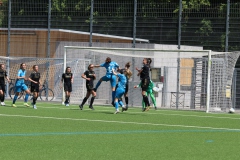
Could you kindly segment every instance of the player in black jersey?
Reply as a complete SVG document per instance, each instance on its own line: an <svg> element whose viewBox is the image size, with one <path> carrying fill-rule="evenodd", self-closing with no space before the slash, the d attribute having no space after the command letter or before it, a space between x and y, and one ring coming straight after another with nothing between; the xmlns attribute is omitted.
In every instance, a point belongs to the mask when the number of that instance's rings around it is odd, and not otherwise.
<svg viewBox="0 0 240 160"><path fill-rule="evenodd" d="M40 77L40 73L38 71L38 67L37 65L33 65L33 71L30 75L28 79L31 83L31 88L30 92L31 91L33 95L33 100L32 104L34 109L37 109L36 105L36 101L39 95L39 91L40 81L39 83Z"/></svg>
<svg viewBox="0 0 240 160"><path fill-rule="evenodd" d="M6 72L4 64L0 64L0 94L1 106L5 106L4 100L5 98L5 91L6 93L5 88L5 77L9 83L10 81L7 75L7 72Z"/></svg>
<svg viewBox="0 0 240 160"><path fill-rule="evenodd" d="M62 74L62 80L61 78L62 83L64 83L65 99L65 106L69 106L69 101L70 95L72 91L73 75L71 72L71 68L70 67L66 67L65 73Z"/></svg>
<svg viewBox="0 0 240 160"><path fill-rule="evenodd" d="M125 64L125 68L124 68L128 74L127 74L126 78L127 76L127 80L125 92L124 94L126 106L126 111L128 108L128 91L129 85L128 84L130 77L131 79L132 73L130 69L130 65L131 66L130 62L129 62Z"/></svg>
<svg viewBox="0 0 240 160"><path fill-rule="evenodd" d="M150 70L150 65L152 61L150 58L144 58L143 61L143 65L141 69L136 68L136 69L138 72L138 76L140 76L141 82L142 94L145 105L146 106L143 111L148 111L150 107L150 105L147 95L146 97L146 92L150 82L150 78L149 74Z"/></svg>
<svg viewBox="0 0 240 160"><path fill-rule="evenodd" d="M83 73L81 77L84 79L86 79L86 83L87 93L81 104L80 106L79 104L79 106L82 111L83 107L83 106L91 94L92 94L92 96L89 107L90 109L94 110L93 105L94 100L96 96L96 92L94 90L94 86L93 82L96 78L95 73L93 70L94 69L94 65L92 64L91 63L88 67L88 70Z"/></svg>

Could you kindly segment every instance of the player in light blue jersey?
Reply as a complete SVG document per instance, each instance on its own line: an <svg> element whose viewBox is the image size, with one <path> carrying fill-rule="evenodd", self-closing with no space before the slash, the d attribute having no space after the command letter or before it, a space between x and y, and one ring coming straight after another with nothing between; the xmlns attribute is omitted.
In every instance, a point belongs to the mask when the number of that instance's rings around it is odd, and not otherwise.
<svg viewBox="0 0 240 160"><path fill-rule="evenodd" d="M112 103L114 100L115 94L116 84L117 80L116 75L113 74L113 70L117 70L119 69L119 65L115 62L111 61L111 58L109 57L107 57L105 61L106 62L99 65L94 65L94 67L102 67L106 68L106 75L101 78L97 83L95 89L94 87L95 92L96 92L98 88L101 84L102 81L110 81L112 89Z"/></svg>
<svg viewBox="0 0 240 160"><path fill-rule="evenodd" d="M25 78L27 81L28 77L24 77L26 76L26 65L27 64L23 63L20 65L20 69L18 70L16 83L15 84L15 95L13 99L13 102L12 107L18 107L15 104L16 101L20 92L23 91L27 92L26 93L24 101L24 105L28 107L31 106L27 103L30 92L28 88L24 82Z"/></svg>
<svg viewBox="0 0 240 160"><path fill-rule="evenodd" d="M118 83L117 87L114 101L114 105L116 110L114 114L120 113L119 112L119 102L121 105L122 101L121 103L121 98L125 92L127 80L126 76L123 74L125 73L124 70L121 70L121 73L118 73L114 72L114 68L113 70L113 74L117 76L119 79L118 78Z"/></svg>

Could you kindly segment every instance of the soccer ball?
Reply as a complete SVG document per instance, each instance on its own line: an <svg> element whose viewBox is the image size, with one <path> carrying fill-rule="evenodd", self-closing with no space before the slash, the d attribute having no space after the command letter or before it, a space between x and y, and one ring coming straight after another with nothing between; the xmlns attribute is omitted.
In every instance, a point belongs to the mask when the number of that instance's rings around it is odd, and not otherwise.
<svg viewBox="0 0 240 160"><path fill-rule="evenodd" d="M153 87L153 91L155 92L159 92L160 90L161 89L157 87Z"/></svg>
<svg viewBox="0 0 240 160"><path fill-rule="evenodd" d="M229 113L234 113L235 112L234 108L230 108L229 111Z"/></svg>

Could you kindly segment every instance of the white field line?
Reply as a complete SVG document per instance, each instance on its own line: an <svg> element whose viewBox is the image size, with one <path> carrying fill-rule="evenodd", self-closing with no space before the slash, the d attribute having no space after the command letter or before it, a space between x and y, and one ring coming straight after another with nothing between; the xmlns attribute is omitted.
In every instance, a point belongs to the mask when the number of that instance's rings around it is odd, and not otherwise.
<svg viewBox="0 0 240 160"><path fill-rule="evenodd" d="M152 123L146 123L134 122L116 121L98 120L86 119L68 118L53 117L35 116L20 115L16 115L0 114L0 116L5 117L13 117L30 118L45 119L62 120L80 121L96 122L109 123L129 124L140 125L144 125L159 126L174 127L191 128L204 129L221 130L238 131L240 131L240 129L224 128L207 127L201 126L197 126L179 125L164 124Z"/></svg>
<svg viewBox="0 0 240 160"><path fill-rule="evenodd" d="M208 118L223 119L239 120L240 120L240 116L239 118L227 117L221 117L211 116L207 116L191 115L176 114L172 114L160 113L158 112L161 112L161 110L157 110L158 113L147 112L130 112L128 113L135 114L146 114L157 115L172 116L190 117L204 118ZM47 108L51 109L51 108L55 109L56 108L65 110L66 108L66 110L69 109L74 109L72 108L68 108L52 107L39 107L41 108L45 108L43 109ZM113 112L115 111L113 107L112 108L111 110L94 110L99 112L104 111L113 111ZM109 107L100 107L103 108L111 108ZM127 113L129 112L125 112L123 113ZM76 109L78 109L77 107Z"/></svg>

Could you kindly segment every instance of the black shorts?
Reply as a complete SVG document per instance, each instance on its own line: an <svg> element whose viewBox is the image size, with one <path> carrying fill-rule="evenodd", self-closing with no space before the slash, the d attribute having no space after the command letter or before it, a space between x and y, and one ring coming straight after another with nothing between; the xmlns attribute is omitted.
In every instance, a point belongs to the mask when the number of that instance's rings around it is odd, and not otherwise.
<svg viewBox="0 0 240 160"><path fill-rule="evenodd" d="M147 91L150 81L150 79L142 79L141 81L141 85L142 91Z"/></svg>
<svg viewBox="0 0 240 160"><path fill-rule="evenodd" d="M72 84L71 83L67 84L69 83L64 83L64 91L67 92L65 91L72 92Z"/></svg>
<svg viewBox="0 0 240 160"><path fill-rule="evenodd" d="M86 84L87 91L92 91L94 89L93 84Z"/></svg>
<svg viewBox="0 0 240 160"><path fill-rule="evenodd" d="M33 92L39 92L39 85L37 84L35 85L31 85L31 87L30 91Z"/></svg>
<svg viewBox="0 0 240 160"><path fill-rule="evenodd" d="M4 93L6 91L5 88L5 84L0 84L0 91L1 89Z"/></svg>

